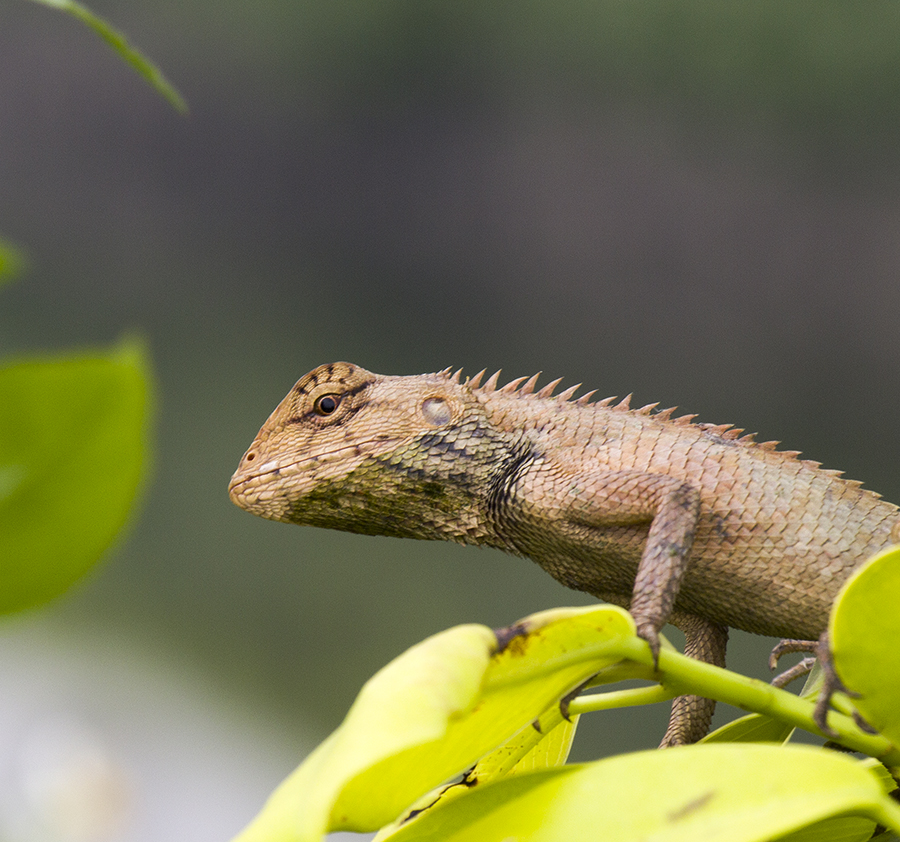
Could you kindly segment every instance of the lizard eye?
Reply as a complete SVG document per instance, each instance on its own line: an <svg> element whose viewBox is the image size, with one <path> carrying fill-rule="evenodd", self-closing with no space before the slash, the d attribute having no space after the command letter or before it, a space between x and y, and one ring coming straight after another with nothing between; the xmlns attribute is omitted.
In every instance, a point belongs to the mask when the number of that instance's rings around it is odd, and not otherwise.
<svg viewBox="0 0 900 842"><path fill-rule="evenodd" d="M323 416L327 416L334 413L338 408L340 401L340 396L332 394L326 394L316 399L313 407L316 414Z"/></svg>

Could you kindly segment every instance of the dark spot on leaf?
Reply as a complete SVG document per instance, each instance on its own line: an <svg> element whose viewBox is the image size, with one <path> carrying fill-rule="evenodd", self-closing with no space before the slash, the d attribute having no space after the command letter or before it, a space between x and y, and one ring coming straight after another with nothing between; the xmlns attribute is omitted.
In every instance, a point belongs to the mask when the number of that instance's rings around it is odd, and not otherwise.
<svg viewBox="0 0 900 842"><path fill-rule="evenodd" d="M711 790L688 802L678 810L668 814L669 821L677 821L683 819L692 813L702 808L713 798L715 791Z"/></svg>
<svg viewBox="0 0 900 842"><path fill-rule="evenodd" d="M524 624L520 623L513 624L513 625L493 630L497 639L497 654L504 652L516 638L527 637L528 631Z"/></svg>

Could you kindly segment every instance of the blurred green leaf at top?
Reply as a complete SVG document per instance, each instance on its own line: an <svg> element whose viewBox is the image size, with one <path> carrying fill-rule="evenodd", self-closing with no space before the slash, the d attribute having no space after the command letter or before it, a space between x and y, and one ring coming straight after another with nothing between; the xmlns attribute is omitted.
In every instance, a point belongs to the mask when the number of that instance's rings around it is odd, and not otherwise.
<svg viewBox="0 0 900 842"><path fill-rule="evenodd" d="M145 352L139 343L129 340L107 351L55 357L14 360L0 366L0 600L0 612L9 612L40 604L62 593L92 566L113 541L129 517L147 462L151 375Z"/></svg>
<svg viewBox="0 0 900 842"><path fill-rule="evenodd" d="M92 29L102 38L129 64L147 81L179 112L186 113L188 109L185 101L181 95L155 65L130 45L125 36L100 17L96 15L74 0L33 0L38 3L65 11L80 20Z"/></svg>

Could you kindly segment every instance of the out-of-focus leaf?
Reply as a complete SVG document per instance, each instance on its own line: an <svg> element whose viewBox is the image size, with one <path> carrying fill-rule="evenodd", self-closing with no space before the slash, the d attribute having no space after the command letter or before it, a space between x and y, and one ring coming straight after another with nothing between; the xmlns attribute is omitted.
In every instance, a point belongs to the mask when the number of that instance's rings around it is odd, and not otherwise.
<svg viewBox="0 0 900 842"><path fill-rule="evenodd" d="M805 746L731 744L696 746L624 755L593 763L509 777L456 799L414 821L394 835L391 842L501 842L512 839L533 842L629 842L642 838L659 842L764 842L837 817L853 816L830 827L848 841L868 838L876 821L894 829L900 828L900 807L885 794L877 778L863 764L843 755Z"/></svg>
<svg viewBox="0 0 900 842"><path fill-rule="evenodd" d="M274 793L256 820L237 838L239 842L313 842L331 830L375 830L391 822L420 797L466 769L526 728L552 705L598 670L635 652L646 655L646 644L635 636L631 615L614 605L575 609L558 609L534 615L499 633L502 650L493 631L481 626L461 626L433 636L404 653L370 679L362 689L343 723Z"/></svg>
<svg viewBox="0 0 900 842"><path fill-rule="evenodd" d="M177 110L185 114L188 110L186 102L180 94L155 65L129 44L125 36L100 17L75 0L32 0L38 3L65 11L80 20L92 29L104 40L130 65L147 81Z"/></svg>
<svg viewBox="0 0 900 842"><path fill-rule="evenodd" d="M139 343L127 342L109 352L66 357L12 361L0 367L0 595L0 611L7 612L38 604L63 592L98 560L123 526L132 507L146 462L150 377L148 362Z"/></svg>
<svg viewBox="0 0 900 842"><path fill-rule="evenodd" d="M873 821L863 818L850 816L824 820L778 838L778 842L868 842L871 838L873 827Z"/></svg>
<svg viewBox="0 0 900 842"><path fill-rule="evenodd" d="M0 286L14 277L24 268L26 262L24 254L11 244L0 238Z"/></svg>
<svg viewBox="0 0 900 842"><path fill-rule="evenodd" d="M830 628L830 641L835 667L841 679L849 689L860 695L853 702L867 721L896 746L900 746L900 609L900 547L895 547L876 555L855 573L844 586L832 609Z"/></svg>

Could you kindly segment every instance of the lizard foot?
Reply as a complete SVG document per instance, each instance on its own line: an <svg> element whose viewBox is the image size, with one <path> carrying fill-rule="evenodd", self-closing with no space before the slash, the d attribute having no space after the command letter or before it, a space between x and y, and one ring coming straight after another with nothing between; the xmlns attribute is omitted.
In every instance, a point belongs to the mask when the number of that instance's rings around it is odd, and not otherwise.
<svg viewBox="0 0 900 842"><path fill-rule="evenodd" d="M837 692L841 692L853 697L858 697L858 694L848 689L837 675L830 649L827 632L823 632L818 643L816 650L817 656L821 664L824 676L823 685L816 703L813 718L820 730L832 739L836 739L837 735L827 724L827 716L832 696ZM854 717L858 724L861 720L857 713Z"/></svg>
<svg viewBox="0 0 900 842"><path fill-rule="evenodd" d="M830 701L834 693L845 689L834 669L827 641L827 633L823 633L818 641L791 639L783 639L773 649L769 658L769 666L772 670L776 669L780 658L785 655L800 652L809 653L799 663L775 677L771 683L774 687L783 688L797 678L809 673L818 657L821 661L824 677L823 685L817 700L813 715L816 725L828 736L834 739L838 735L827 725L827 715L830 705Z"/></svg>
<svg viewBox="0 0 900 842"><path fill-rule="evenodd" d="M769 668L774 671L777 667L781 656L801 652L809 653L799 663L777 675L771 682L773 686L782 689L796 679L806 675L810 672L816 660L816 655L818 651L819 641L788 639L782 639L773 649L769 657Z"/></svg>
<svg viewBox="0 0 900 842"><path fill-rule="evenodd" d="M770 669L775 669L779 660L783 655L799 652L810 653L797 664L775 677L770 684L781 689L797 678L809 673L818 658L822 666L824 681L815 706L813 718L817 726L830 738L835 739L838 735L827 725L827 716L832 696L838 691L854 697L859 695L847 689L836 673L828 642L827 631L823 633L818 641L784 639L777 644L772 651L769 661ZM853 717L856 723L862 730L872 733L874 729L855 711Z"/></svg>
<svg viewBox="0 0 900 842"><path fill-rule="evenodd" d="M817 656L822 666L824 677L823 686L818 697L813 717L818 727L828 736L835 740L837 735L827 724L827 715L830 705L831 697L837 692L841 692L853 698L858 698L859 694L847 688L840 679L836 672L830 648L827 631L822 633L816 649ZM853 716L855 722L862 730L871 731L871 726L867 724L855 710Z"/></svg>

